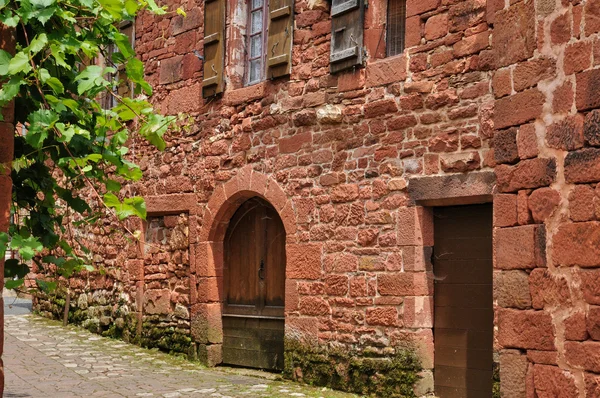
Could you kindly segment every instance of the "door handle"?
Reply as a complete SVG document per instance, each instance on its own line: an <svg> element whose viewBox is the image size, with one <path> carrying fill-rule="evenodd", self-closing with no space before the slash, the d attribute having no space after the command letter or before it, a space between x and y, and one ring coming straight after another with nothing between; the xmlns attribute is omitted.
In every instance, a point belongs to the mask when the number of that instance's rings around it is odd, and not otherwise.
<svg viewBox="0 0 600 398"><path fill-rule="evenodd" d="M264 280L264 260L261 259L260 266L259 265L258 275L259 279Z"/></svg>

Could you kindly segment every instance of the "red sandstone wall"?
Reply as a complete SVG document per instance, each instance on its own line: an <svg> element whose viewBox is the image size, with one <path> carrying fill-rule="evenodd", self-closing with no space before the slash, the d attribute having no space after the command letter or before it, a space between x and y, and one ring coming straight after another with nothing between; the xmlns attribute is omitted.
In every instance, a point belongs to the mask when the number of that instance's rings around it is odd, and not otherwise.
<svg viewBox="0 0 600 398"><path fill-rule="evenodd" d="M492 84L495 98L495 129L494 146L498 194L494 197L495 215L495 291L499 308L497 315L502 391L520 396L536 392L537 396L599 396L600 378L595 375L600 369L596 365L600 346L596 341L598 292L597 277L599 232L596 182L600 181L597 133L599 124L596 108L600 106L600 70L596 69L600 63L598 33L600 29L600 2L564 1L559 3L540 1L514 4L495 13L492 48L498 51Z"/></svg>
<svg viewBox="0 0 600 398"><path fill-rule="evenodd" d="M245 191L260 192L280 211L287 231L286 333L316 342L381 349L407 339L416 343L427 369L433 364L432 280L428 258L433 241L431 211L422 204L446 204L489 200L495 171L494 222L496 333L503 393L507 396L600 396L600 333L600 288L600 222L598 183L600 179L600 114L593 109L600 108L600 0L577 1L407 0L407 49L402 56L381 59L376 52L381 18L386 13L380 1L371 2L365 23L365 45L370 52L366 68L333 76L329 74L329 3L318 1L296 1L292 76L243 88L240 81L241 24L228 13L227 87L223 97L204 101L201 97L201 63L191 51L202 48L202 2L181 3L189 17L140 17L136 25L136 47L146 64L148 78L156 90L152 100L166 113L188 112L192 118L191 130L170 136L167 149L162 154L141 143L134 143L132 154L145 171L145 180L130 188L147 197L155 214L189 212L191 333L213 363L219 362L222 261L220 233ZM120 278L136 280L135 254L124 268L124 260L107 264L119 269Z"/></svg>
<svg viewBox="0 0 600 398"><path fill-rule="evenodd" d="M494 133L492 115L494 99L491 84L494 55L491 49L491 31L485 2L434 2L408 1L408 49L403 56L380 59L370 56L366 68L333 76L329 72L329 48L330 38L329 3L296 1L292 76L243 88L239 81L239 23L228 13L227 87L223 96L209 101L201 98L201 63L191 52L202 47L202 9L199 2L183 5L189 16L157 19L142 16L136 26L136 47L146 65L148 77L156 89L152 99L166 113L188 112L193 118L191 131L170 138L167 150L161 154L140 143L133 149L147 176L133 189L147 197L192 193L199 210L197 216L190 216L190 231L208 229L219 208L203 205L216 196L227 197L236 191L227 181L258 191L267 187L282 192L272 197L276 208L286 209L283 222L295 226L287 238L286 328L288 335L314 341L380 350L408 340L416 344L427 368L433 367L432 275L428 257L433 241L431 210L416 206L406 187L410 178L489 170L496 164L490 141ZM201 235L192 244L192 277L198 289L196 301L192 303L192 329L195 317L208 318L210 330L219 330L221 266L209 253L222 251L218 237ZM366 44L371 54L375 53L378 22L386 13L380 2L371 2L366 16ZM207 331L192 331L198 342L209 345L214 363L219 361L220 335L206 337ZM460 195L478 194L476 183L470 189ZM235 2L229 2L229 11L236 13ZM483 193L490 194L492 189L484 184ZM223 199L218 205L233 206Z"/></svg>

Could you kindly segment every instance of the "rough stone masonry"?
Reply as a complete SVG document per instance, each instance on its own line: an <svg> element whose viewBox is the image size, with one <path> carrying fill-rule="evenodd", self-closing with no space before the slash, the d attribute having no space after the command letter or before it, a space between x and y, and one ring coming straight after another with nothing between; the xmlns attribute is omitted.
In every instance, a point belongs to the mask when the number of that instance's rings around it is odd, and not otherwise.
<svg viewBox="0 0 600 398"><path fill-rule="evenodd" d="M181 6L188 15L140 16L135 25L135 46L155 91L151 99L165 114L189 113L190 129L168 136L167 149L162 153L139 141L132 145L132 157L144 169L144 180L127 186L127 192L145 196L149 209L149 246L134 244L110 232L120 224L108 219L85 235L95 254L95 266L103 271L70 280L74 307L95 329L171 343L213 365L221 362L222 325L223 232L231 215L243 200L257 194L270 202L280 215L286 230L285 333L317 344L372 349L385 354L385 349L410 340L422 360L424 381L433 384L433 282L429 258L434 241L431 205L494 202L494 349L500 367L501 393L508 397L600 397L600 109L600 0L407 0L405 48L401 55L381 58L379 49L387 2L370 0L364 19L365 66L330 74L331 6L326 0L295 0L293 7L294 20L291 75L243 86L244 23L238 2L227 1L224 92L212 98L202 97L203 63L193 52L204 48L203 1L162 2L172 11ZM126 319L137 320L137 330L124 331ZM52 311L52 301L39 300L38 309Z"/></svg>

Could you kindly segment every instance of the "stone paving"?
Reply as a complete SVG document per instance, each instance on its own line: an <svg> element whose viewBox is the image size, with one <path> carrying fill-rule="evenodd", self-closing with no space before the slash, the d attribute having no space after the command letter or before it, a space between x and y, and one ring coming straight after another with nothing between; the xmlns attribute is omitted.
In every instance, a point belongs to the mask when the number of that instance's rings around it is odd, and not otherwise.
<svg viewBox="0 0 600 398"><path fill-rule="evenodd" d="M176 397L185 396L208 397L354 397L352 395L279 380L277 375L260 372L250 372L227 368L207 369L198 364L157 351L145 349L116 340L104 338L77 327L63 327L60 323L31 315L6 315L5 320L5 344L4 359L6 379L5 397Z"/></svg>

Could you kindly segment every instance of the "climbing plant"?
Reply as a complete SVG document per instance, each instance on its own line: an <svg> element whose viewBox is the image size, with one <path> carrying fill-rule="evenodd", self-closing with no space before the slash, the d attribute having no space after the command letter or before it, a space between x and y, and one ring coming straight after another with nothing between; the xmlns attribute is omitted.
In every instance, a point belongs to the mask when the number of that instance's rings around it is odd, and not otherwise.
<svg viewBox="0 0 600 398"><path fill-rule="evenodd" d="M159 115L146 98L152 94L152 88L144 79L144 65L136 56L128 38L119 28L125 21L133 21L141 11L164 15L167 11L152 0L0 0L0 22L11 29L17 44L13 51L0 50L0 108L15 101L15 151L11 174L13 182L12 204L13 212L22 216L10 228L8 233L0 233L0 255L4 256L6 248L17 251L21 260L8 260L5 265L6 285L10 289L22 285L24 276L29 272L29 259L55 265L58 275L66 277L81 269L92 270L88 249L75 237L66 218L77 214L75 225L92 223L107 210L120 219L132 216L146 218L144 199L134 196L122 197L121 183L139 180L142 175L140 168L128 159L128 143L135 133L144 138L161 150L166 147L162 136L176 124L176 117ZM133 95L118 95L118 86L129 83L133 88ZM52 282L39 280L38 284L41 289L52 289ZM107 102L113 104L110 109L102 104Z"/></svg>

